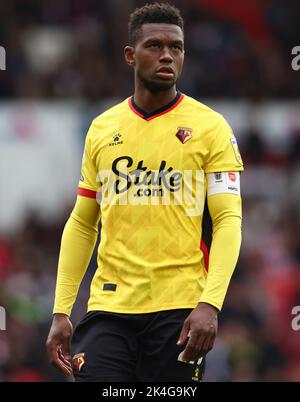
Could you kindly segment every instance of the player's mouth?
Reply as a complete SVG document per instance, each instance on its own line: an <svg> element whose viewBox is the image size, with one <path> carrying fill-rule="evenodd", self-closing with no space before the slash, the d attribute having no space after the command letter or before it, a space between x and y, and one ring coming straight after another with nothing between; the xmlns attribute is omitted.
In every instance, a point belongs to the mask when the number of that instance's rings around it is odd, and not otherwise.
<svg viewBox="0 0 300 402"><path fill-rule="evenodd" d="M156 75L161 78L164 79L173 79L175 75L174 70L170 67L161 67L161 68L157 70Z"/></svg>

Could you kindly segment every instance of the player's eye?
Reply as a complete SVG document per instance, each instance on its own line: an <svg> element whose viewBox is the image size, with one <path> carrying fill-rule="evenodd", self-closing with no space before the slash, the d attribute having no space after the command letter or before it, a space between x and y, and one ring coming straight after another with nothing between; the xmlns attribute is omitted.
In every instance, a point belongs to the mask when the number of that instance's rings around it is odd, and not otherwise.
<svg viewBox="0 0 300 402"><path fill-rule="evenodd" d="M172 45L173 49L178 50L180 50L181 52L182 48L180 45L173 45L173 47Z"/></svg>
<svg viewBox="0 0 300 402"><path fill-rule="evenodd" d="M159 47L159 44L158 43L151 43L147 46L151 48L155 48Z"/></svg>

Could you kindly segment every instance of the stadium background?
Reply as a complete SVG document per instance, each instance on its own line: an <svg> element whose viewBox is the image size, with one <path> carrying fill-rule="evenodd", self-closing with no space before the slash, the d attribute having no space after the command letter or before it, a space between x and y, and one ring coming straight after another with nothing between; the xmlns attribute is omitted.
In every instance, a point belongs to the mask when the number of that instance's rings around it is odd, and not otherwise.
<svg viewBox="0 0 300 402"><path fill-rule="evenodd" d="M110 105L130 95L133 89L132 75L123 61L123 47L126 43L128 14L145 1L123 0L62 0L58 1L13 0L0 2L0 45L6 49L6 71L0 71L0 303L7 310L6 330L0 331L0 381L63 381L63 377L48 365L44 345L50 324L58 254L62 229L74 202L85 134L91 119ZM300 304L300 173L300 72L292 69L292 48L300 44L300 2L290 0L183 0L171 2L180 7L185 18L186 58L183 77L178 85L181 90L223 113L232 126L238 139L246 169L242 177L243 207L243 243L240 257L220 319L219 335L214 349L208 356L207 381L300 381L300 332L292 329L292 307ZM94 256L77 300L72 319L75 324L84 312L89 282L96 264Z"/></svg>

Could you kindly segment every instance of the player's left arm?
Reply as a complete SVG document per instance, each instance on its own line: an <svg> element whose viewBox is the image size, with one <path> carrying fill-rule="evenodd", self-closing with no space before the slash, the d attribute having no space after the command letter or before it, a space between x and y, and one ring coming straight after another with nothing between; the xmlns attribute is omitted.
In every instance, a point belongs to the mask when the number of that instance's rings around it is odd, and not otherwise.
<svg viewBox="0 0 300 402"><path fill-rule="evenodd" d="M218 324L217 319L218 313L221 309L238 257L241 243L241 230L242 212L240 192L240 171L243 171L243 164L236 140L231 128L223 116L217 115L215 127L209 133L207 140L209 151L204 162L204 169L207 181L207 201L213 227L212 240L210 251L208 272L205 287L200 297L198 305L185 320L178 343L180 345L184 344L189 336L188 342L183 355L184 361L193 361L206 354L213 346L216 337Z"/></svg>
<svg viewBox="0 0 300 402"><path fill-rule="evenodd" d="M178 345L184 344L189 336L189 340L185 349L183 356L183 361L193 361L209 352L212 348L217 334L218 324L218 313L222 307L229 284L232 275L238 258L241 242L241 228L242 214L241 199L240 195L232 194L217 194L207 197L209 210L212 219L213 227L213 232L212 241L209 258L209 268L205 288L201 296L200 301L196 308L190 314L185 321L179 338Z"/></svg>
<svg viewBox="0 0 300 402"><path fill-rule="evenodd" d="M241 243L241 226L242 216L241 197L237 194L215 194L207 197L209 209L213 225L213 233L210 254L208 275L205 288L201 296L200 301L196 308L190 314L185 321L179 338L178 345L184 344L189 336L189 339L183 355L183 361L193 361L206 354L212 349L217 333L218 322L217 317L218 313L221 309L238 257Z"/></svg>
<svg viewBox="0 0 300 402"><path fill-rule="evenodd" d="M236 194L215 194L207 197L208 206L212 222L212 240L209 257L209 265L207 278L205 287L200 299L200 303L206 303L214 306L217 310L221 310L231 278L235 268L238 259L242 237L242 201L240 195Z"/></svg>

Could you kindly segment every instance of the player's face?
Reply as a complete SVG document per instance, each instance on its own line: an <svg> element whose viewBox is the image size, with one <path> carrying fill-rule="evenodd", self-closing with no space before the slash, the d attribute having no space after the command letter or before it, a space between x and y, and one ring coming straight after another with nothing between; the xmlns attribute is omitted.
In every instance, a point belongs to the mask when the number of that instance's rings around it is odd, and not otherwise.
<svg viewBox="0 0 300 402"><path fill-rule="evenodd" d="M180 27L172 24L154 23L142 25L137 43L131 54L132 59L129 64L134 65L136 78L149 90L153 92L168 90L174 86L181 73L184 59L184 40L183 33Z"/></svg>

